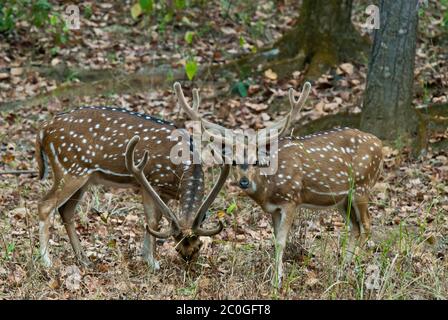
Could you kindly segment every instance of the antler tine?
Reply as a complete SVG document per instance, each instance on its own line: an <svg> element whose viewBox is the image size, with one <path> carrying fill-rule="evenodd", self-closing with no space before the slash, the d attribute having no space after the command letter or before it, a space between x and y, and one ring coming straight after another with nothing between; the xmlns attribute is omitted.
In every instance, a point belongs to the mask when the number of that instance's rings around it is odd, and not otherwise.
<svg viewBox="0 0 448 320"><path fill-rule="evenodd" d="M176 82L173 87L177 98L181 107L188 115L192 120L201 122L202 127L207 128L212 128L221 132L224 133L226 128L211 122L202 118L198 111L199 106L200 102L200 98L199 93L197 89L193 89L192 94L193 92L193 109L186 100L180 83Z"/></svg>
<svg viewBox="0 0 448 320"><path fill-rule="evenodd" d="M311 89L311 85L310 82L306 82L303 87L302 91L298 100L295 100L294 96L295 92L294 88L290 88L289 93L289 99L291 107L289 114L285 117L286 121L284 126L280 131L280 132L279 136L288 131L290 127L292 122L296 120L298 114L305 103Z"/></svg>
<svg viewBox="0 0 448 320"><path fill-rule="evenodd" d="M172 228L170 231L170 235L175 231L174 229L180 230L180 227L178 219L160 197L148 181L145 176L143 171L149 159L149 154L146 150L141 161L136 166L134 160L135 148L140 139L140 136L135 136L128 142L125 155L125 161L127 169L132 173L134 177L151 197L158 208L165 216L168 219L172 222ZM165 236L165 233L161 233L151 229L150 233L157 236Z"/></svg>
<svg viewBox="0 0 448 320"><path fill-rule="evenodd" d="M193 92L193 112L194 110L197 114L198 113L198 109L200 104L200 99L199 90L197 89L193 89L192 94Z"/></svg>
<svg viewBox="0 0 448 320"><path fill-rule="evenodd" d="M172 229L168 230L164 232L162 232L156 231L152 229L147 225L145 227L147 232L153 236L157 238L165 239L171 236L173 232L172 233Z"/></svg>
<svg viewBox="0 0 448 320"><path fill-rule="evenodd" d="M296 119L297 114L298 114L305 103L307 99L311 89L311 83L309 82L305 82L302 91L298 100L296 101L294 97L295 90L292 87L289 91L289 98L291 106L291 113L290 111L291 116L289 120L291 121L295 121Z"/></svg>
<svg viewBox="0 0 448 320"><path fill-rule="evenodd" d="M270 137L269 136L269 140L276 138L284 134L289 128L292 122L296 119L297 115L303 106L309 94L311 87L310 82L306 82L303 87L301 94L297 102L294 97L295 90L292 87L289 91L289 100L291 105L291 109L289 113L285 117L280 120L276 122L271 126L265 129L269 130L274 129L279 130L279 133Z"/></svg>
<svg viewBox="0 0 448 320"><path fill-rule="evenodd" d="M146 166L149 160L149 153L146 149L143 156L143 157L139 163L135 166L137 167L139 171L142 171Z"/></svg>
<svg viewBox="0 0 448 320"><path fill-rule="evenodd" d="M196 121L200 121L201 119L197 111L197 110L199 106L199 93L194 90L193 91L193 96L194 100L193 102L194 108L191 108L187 101L186 100L180 83L176 82L173 87L177 98L182 108L191 118L191 119Z"/></svg>
<svg viewBox="0 0 448 320"><path fill-rule="evenodd" d="M206 199L196 213L194 223L193 221L192 231L196 234L200 236L211 236L216 234L220 232L223 228L223 224L220 220L217 227L210 229L202 229L200 226L208 209L213 202L217 196L222 187L226 180L229 174L230 168L230 164L224 164L221 170L220 175L217 181L207 196Z"/></svg>
<svg viewBox="0 0 448 320"><path fill-rule="evenodd" d="M291 111L292 110L294 106L297 102L294 97L295 93L295 92L294 88L290 88L288 93L289 95L289 99L291 107Z"/></svg>

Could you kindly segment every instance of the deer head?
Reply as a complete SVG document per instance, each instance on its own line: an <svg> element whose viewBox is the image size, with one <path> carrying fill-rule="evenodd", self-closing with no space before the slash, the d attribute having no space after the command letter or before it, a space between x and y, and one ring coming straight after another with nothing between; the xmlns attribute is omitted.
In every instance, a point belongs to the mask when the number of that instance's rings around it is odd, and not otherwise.
<svg viewBox="0 0 448 320"><path fill-rule="evenodd" d="M206 212L218 194L228 176L230 167L224 164L217 182L194 214L194 219L190 220L191 224L182 223L161 198L148 181L144 174L144 169L148 162L149 158L149 152L145 151L143 157L136 166L134 156L136 146L140 139L138 136L134 136L129 142L126 149L126 166L129 171L151 197L154 201L156 206L167 220L170 221L170 228L165 231L158 231L151 229L147 224L146 228L149 233L155 237L160 238L166 238L173 236L177 242L176 249L185 261L190 261L196 258L201 247L202 243L199 238L201 236L212 236L218 234L223 228L223 224L220 220L215 228L205 229L200 226L205 219Z"/></svg>

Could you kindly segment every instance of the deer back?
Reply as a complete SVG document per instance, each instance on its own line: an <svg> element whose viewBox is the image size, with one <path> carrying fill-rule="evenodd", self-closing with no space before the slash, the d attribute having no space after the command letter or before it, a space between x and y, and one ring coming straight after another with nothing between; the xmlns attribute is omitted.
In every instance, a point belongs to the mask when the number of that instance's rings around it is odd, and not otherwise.
<svg viewBox="0 0 448 320"><path fill-rule="evenodd" d="M373 135L354 129L344 128L319 133L299 138L288 137L280 139L278 153L278 170L276 174L263 177L265 181L258 184L267 186L262 195L257 195L259 201L273 203L294 201L298 203L306 203L323 207L335 205L347 196L351 189L356 193L366 194L375 183L378 177L382 160L382 142Z"/></svg>
<svg viewBox="0 0 448 320"><path fill-rule="evenodd" d="M179 184L183 178L186 187L192 179L199 183L195 188L203 191L203 175L201 167L195 168L188 164L174 165L170 159L170 149L179 142L170 140L172 131L177 129L172 123L143 114L117 108L95 107L83 107L67 113L58 114L54 119L46 123L41 130L38 138L41 149L48 159L52 167L58 166L64 174L75 176L92 175L99 176L102 181L110 180L120 183L133 183L134 179L125 166L125 157L126 145L133 136L137 135L142 138L137 145L136 152L137 157L142 156L145 149L150 150L150 158L144 174L153 185L164 193L179 197L179 189L189 193L189 189L183 188ZM189 196L184 196L186 201Z"/></svg>

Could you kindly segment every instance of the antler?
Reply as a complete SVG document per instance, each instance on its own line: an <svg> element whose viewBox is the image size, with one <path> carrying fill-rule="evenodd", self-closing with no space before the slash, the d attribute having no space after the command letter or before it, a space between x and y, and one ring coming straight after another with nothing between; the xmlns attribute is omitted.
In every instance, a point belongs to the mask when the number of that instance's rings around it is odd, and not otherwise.
<svg viewBox="0 0 448 320"><path fill-rule="evenodd" d="M200 226L205 216L206 212L217 196L222 187L226 180L229 174L230 168L230 164L225 164L221 169L220 175L217 181L198 210L195 217L192 227L192 231L197 235L202 236L212 236L220 232L223 228L223 224L220 220L217 227L210 229L202 229Z"/></svg>
<svg viewBox="0 0 448 320"><path fill-rule="evenodd" d="M291 110L288 116L289 116L288 121L285 125L284 130L282 130L282 132L286 132L289 128L292 122L296 120L298 114L302 108L306 101L310 92L311 88L311 83L309 82L305 82L302 91L298 100L295 100L294 96L295 92L294 88L290 88L289 93L289 99L291 107Z"/></svg>
<svg viewBox="0 0 448 320"><path fill-rule="evenodd" d="M134 177L152 198L155 204L162 213L167 219L171 221L171 229L165 232L159 232L152 229L148 226L146 226L147 231L154 236L160 238L168 238L174 233L180 230L179 222L177 218L174 214L164 202L148 181L145 176L143 171L149 160L149 154L146 150L142 159L136 166L134 160L134 153L136 146L140 139L140 136L134 136L127 144L126 152L125 157L127 170L132 173Z"/></svg>
<svg viewBox="0 0 448 320"><path fill-rule="evenodd" d="M291 125L296 119L298 114L304 105L309 94L311 89L311 82L305 82L302 91L298 100L295 100L294 96L295 92L294 88L290 88L289 93L289 98L291 109L289 113L283 118L275 123L271 126L265 129L269 134L270 130L278 131L274 135L267 137L263 137L259 136L259 143L266 143L266 140L272 140L277 138L282 135L289 130Z"/></svg>
<svg viewBox="0 0 448 320"><path fill-rule="evenodd" d="M225 135L226 128L206 120L202 118L198 111L200 100L198 89L193 89L193 108L188 104L183 93L180 82L176 82L173 87L180 105L185 112L189 115L192 120L200 121L202 127L207 134L214 137L216 143L228 143L233 144L233 136L229 140ZM201 205L197 212L193 223L192 230L195 234L202 236L211 236L217 234L222 230L223 226L222 222L219 221L218 227L206 230L201 228L200 226L205 216L206 212L215 199L226 180L229 174L230 168L230 164L224 164L221 170L218 180ZM206 129L221 132L224 136L219 134L217 135Z"/></svg>
<svg viewBox="0 0 448 320"><path fill-rule="evenodd" d="M189 115L191 119L196 121L200 121L205 127L214 129L219 131L223 133L226 129L226 128L211 122L202 118L199 113L198 109L200 101L199 93L197 89L192 89L193 97L193 109L187 102L183 93L181 85L179 82L176 82L173 87L177 98L182 109Z"/></svg>
<svg viewBox="0 0 448 320"><path fill-rule="evenodd" d="M303 87L301 94L297 102L294 97L295 90L292 87L289 91L289 98L291 106L291 110L286 116L267 128L265 128L266 132L266 135L258 135L258 144L265 144L269 141L276 139L287 131L295 120L298 114L305 103L311 89L311 85L310 82L306 82ZM196 121L200 121L203 128L208 135L213 136L217 143L226 143L233 144L233 138L228 140L225 136L226 128L211 122L202 118L198 111L200 101L198 91L197 89L193 89L193 108L188 104L184 96L180 83L176 82L174 85L174 90L181 106L192 119ZM272 135L270 134L272 130L276 131ZM217 131L222 134L217 134L212 131ZM213 129L211 132L209 129Z"/></svg>

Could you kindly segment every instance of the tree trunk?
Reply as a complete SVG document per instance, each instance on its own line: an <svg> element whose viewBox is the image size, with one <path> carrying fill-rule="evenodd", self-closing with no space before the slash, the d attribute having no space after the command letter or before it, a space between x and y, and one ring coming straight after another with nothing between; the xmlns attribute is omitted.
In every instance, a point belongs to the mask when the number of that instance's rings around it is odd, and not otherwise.
<svg viewBox="0 0 448 320"><path fill-rule="evenodd" d="M292 30L287 33L273 46L279 50L279 59L293 59L294 64L301 69L304 64L309 64L307 74L309 78L314 78L319 76L333 66L342 61L349 60L367 61L367 53L370 45L368 38L361 37L354 27L351 21L352 4L353 0L304 0L300 10L300 16L297 24ZM286 66L291 71L291 66L289 62Z"/></svg>
<svg viewBox="0 0 448 320"><path fill-rule="evenodd" d="M391 1L381 0L380 9L380 28L375 30L373 47L369 62L364 105L361 118L361 129L374 134L383 139L404 145L411 145L411 141L418 141L418 120L416 112L412 105L414 72L414 65L416 46L416 35L418 20L418 0L395 0Z"/></svg>

